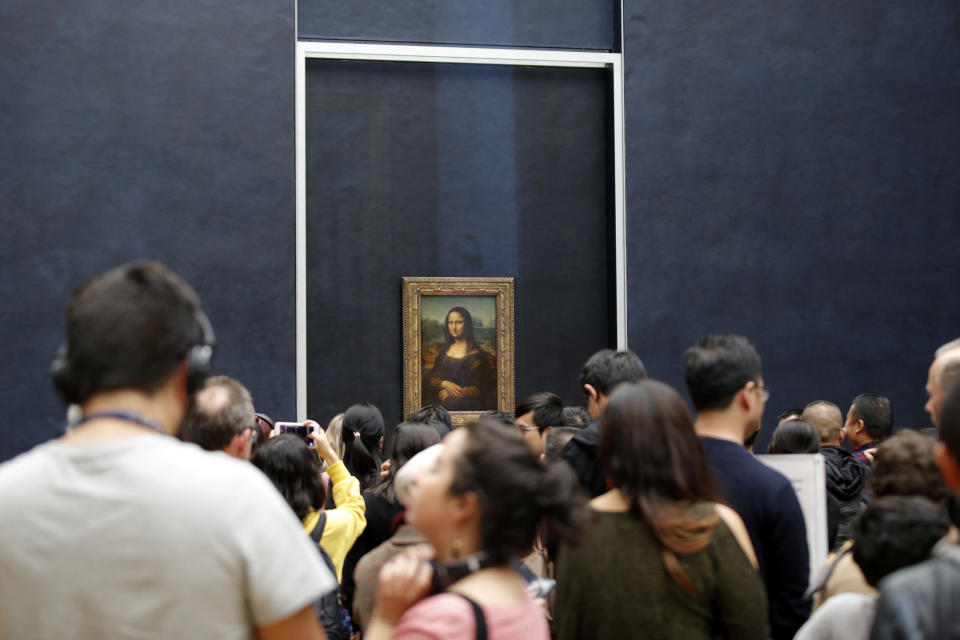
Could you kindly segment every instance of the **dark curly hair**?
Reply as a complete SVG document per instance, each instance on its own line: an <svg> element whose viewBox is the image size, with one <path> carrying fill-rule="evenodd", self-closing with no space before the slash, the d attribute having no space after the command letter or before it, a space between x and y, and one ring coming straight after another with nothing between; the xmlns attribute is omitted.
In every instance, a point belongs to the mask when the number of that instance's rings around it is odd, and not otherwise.
<svg viewBox="0 0 960 640"><path fill-rule="evenodd" d="M544 466L516 431L488 418L482 418L466 427L467 437L463 450L455 462L455 474L450 490L453 495L462 495L469 492L476 494L482 515L481 530L482 547L496 564L502 564L527 553L533 545L539 526L548 537L575 543L591 516L586 501L570 468L564 461Z"/></svg>
<svg viewBox="0 0 960 640"><path fill-rule="evenodd" d="M320 510L325 503L326 493L322 480L319 459L316 452L312 451L301 438L291 434L285 434L270 439L257 449L250 461L269 478L301 521L308 515L310 507Z"/></svg>
<svg viewBox="0 0 960 640"><path fill-rule="evenodd" d="M853 537L854 542L853 555L855 561L862 571L868 584L875 587L888 574L926 559L934 545L946 534L951 524L943 506L936 504L921 496L887 496L875 500L860 514L855 523Z"/></svg>
<svg viewBox="0 0 960 640"><path fill-rule="evenodd" d="M936 441L914 430L904 429L882 442L878 447L868 480L868 487L875 497L890 495L919 495L941 504L947 500L949 491L939 470L935 458Z"/></svg>

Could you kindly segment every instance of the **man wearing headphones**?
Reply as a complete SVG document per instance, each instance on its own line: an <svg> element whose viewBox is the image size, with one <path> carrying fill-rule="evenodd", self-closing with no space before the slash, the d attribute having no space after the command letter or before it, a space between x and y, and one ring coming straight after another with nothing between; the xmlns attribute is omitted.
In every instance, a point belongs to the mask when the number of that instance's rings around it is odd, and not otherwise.
<svg viewBox="0 0 960 640"><path fill-rule="evenodd" d="M266 478L251 465L180 443L176 437L189 402L208 374L214 343L213 332L191 287L160 264L143 262L127 264L91 280L74 294L66 314L66 341L53 365L54 384L65 401L82 407L82 415L62 438L43 444L0 467L0 637L324 638L311 605L336 584L287 505Z"/></svg>

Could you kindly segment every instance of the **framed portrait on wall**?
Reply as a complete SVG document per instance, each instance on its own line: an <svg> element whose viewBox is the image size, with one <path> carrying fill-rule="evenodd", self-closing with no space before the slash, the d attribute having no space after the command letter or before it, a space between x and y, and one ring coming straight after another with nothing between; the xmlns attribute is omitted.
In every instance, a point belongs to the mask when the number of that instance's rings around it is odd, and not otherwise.
<svg viewBox="0 0 960 640"><path fill-rule="evenodd" d="M403 345L403 412L405 417L420 407L429 404L442 405L450 412L454 425L463 425L488 410L514 411L514 278L462 278L442 277L432 278L404 277L402 285Z"/></svg>

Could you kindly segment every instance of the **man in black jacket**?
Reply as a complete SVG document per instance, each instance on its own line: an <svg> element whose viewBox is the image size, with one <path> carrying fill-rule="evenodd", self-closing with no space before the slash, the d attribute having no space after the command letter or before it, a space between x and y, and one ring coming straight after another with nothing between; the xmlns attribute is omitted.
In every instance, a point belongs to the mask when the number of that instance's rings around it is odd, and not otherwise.
<svg viewBox="0 0 960 640"><path fill-rule="evenodd" d="M856 461L851 454L840 446L844 417L839 407L830 401L818 400L807 405L802 414L802 419L816 427L821 437L821 454L825 460L826 484L829 502L837 507L835 512L828 512L828 530L837 532L835 540L830 546L836 547L852 537L853 521L870 500L865 486L870 468Z"/></svg>
<svg viewBox="0 0 960 640"><path fill-rule="evenodd" d="M597 459L597 449L599 442L599 419L610 395L616 386L624 382L637 382L646 378L646 371L642 362L633 352L604 349L591 356L584 365L581 372L579 382L587 397L587 408L593 421L573 437L564 448L561 455L573 468L580 482L593 498L609 491L604 475Z"/></svg>
<svg viewBox="0 0 960 640"><path fill-rule="evenodd" d="M960 640L960 612L955 605L960 599L960 547L947 536L935 547L930 559L921 564L896 573L882 582L880 595L870 636L871 640L891 640L905 638L913 640ZM954 493L960 492L960 384L954 384L946 393L939 416L941 442L937 448L937 462L947 484Z"/></svg>

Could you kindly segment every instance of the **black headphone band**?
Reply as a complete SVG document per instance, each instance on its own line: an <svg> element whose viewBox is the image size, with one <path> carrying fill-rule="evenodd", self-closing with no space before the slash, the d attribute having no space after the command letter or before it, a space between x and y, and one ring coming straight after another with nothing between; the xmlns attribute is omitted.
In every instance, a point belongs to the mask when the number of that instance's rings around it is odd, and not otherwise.
<svg viewBox="0 0 960 640"><path fill-rule="evenodd" d="M215 333L209 319L201 309L197 308L194 312L194 317L201 330L202 342L189 347L184 356L186 366L187 392L191 395L202 389L206 379L208 377L216 343ZM66 404L76 404L79 400L73 378L69 352L67 344L63 343L58 349L55 357L51 364L51 373L56 392Z"/></svg>

